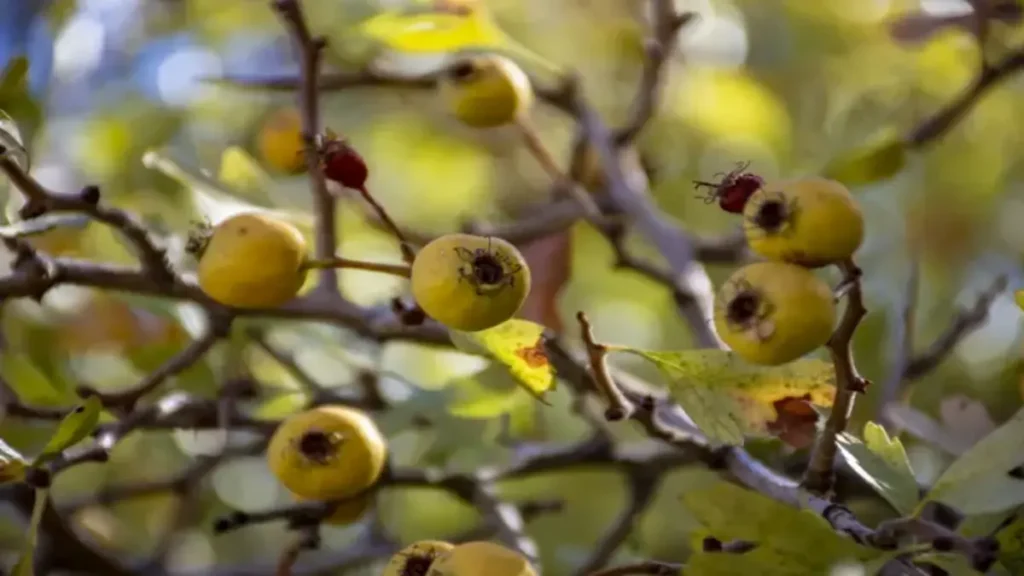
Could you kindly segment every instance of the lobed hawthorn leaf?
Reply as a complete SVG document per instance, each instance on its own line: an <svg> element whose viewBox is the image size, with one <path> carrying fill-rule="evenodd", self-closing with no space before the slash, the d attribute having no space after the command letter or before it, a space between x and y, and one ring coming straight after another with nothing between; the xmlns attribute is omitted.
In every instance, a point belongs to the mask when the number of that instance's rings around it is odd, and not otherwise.
<svg viewBox="0 0 1024 576"><path fill-rule="evenodd" d="M1020 408L1014 416L980 441L950 465L934 484L918 508L918 513L925 502L936 500L951 506L968 515L1005 510L1024 503L1024 481L1010 474L1011 470L1024 463L1024 408Z"/></svg>
<svg viewBox="0 0 1024 576"><path fill-rule="evenodd" d="M688 491L682 497L684 503L694 517L711 534L723 541L739 539L756 543L756 548L743 554L731 554L696 552L687 561L686 575L711 576L735 574L764 574L784 576L810 574L827 574L835 564L867 562L882 555L883 551L862 546L836 533L828 523L819 516L811 512L790 507L758 493L725 481L718 481L710 486Z"/></svg>
<svg viewBox="0 0 1024 576"><path fill-rule="evenodd" d="M521 387L537 399L546 404L545 394L555 386L555 371L550 363L543 345L544 326L523 319L512 319L490 329L474 332L466 332L449 330L449 337L456 347L466 353L480 355L497 361Z"/></svg>
<svg viewBox="0 0 1024 576"><path fill-rule="evenodd" d="M873 422L869 422L864 426L863 441L845 431L837 437L837 446L851 468L870 485L898 511L902 514L909 514L913 512L918 502L918 487L903 445L898 438L890 438L883 427Z"/></svg>
<svg viewBox="0 0 1024 576"><path fill-rule="evenodd" d="M103 407L100 399L96 396L90 396L72 410L63 418L55 431L39 455L35 458L34 465L43 463L57 456L66 449L76 444L89 436L97 427Z"/></svg>
<svg viewBox="0 0 1024 576"><path fill-rule="evenodd" d="M779 366L761 366L747 363L730 351L716 350L650 351L616 346L619 351L632 353L646 359L659 368L667 382L669 394L683 409L705 436L713 443L737 446L742 444L747 436L781 436L794 433L794 429L812 432L819 416L809 406L829 407L835 398L835 375L832 363L814 359L804 359Z"/></svg>

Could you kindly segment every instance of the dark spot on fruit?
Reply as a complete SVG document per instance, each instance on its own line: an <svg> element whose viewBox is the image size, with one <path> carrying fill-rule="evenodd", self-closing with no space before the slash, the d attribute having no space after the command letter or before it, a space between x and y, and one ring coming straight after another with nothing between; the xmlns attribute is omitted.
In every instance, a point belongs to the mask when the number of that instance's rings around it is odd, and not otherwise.
<svg viewBox="0 0 1024 576"><path fill-rule="evenodd" d="M474 277L482 284L496 284L501 281L504 276L504 269L500 262L491 254L486 253L475 257L472 263Z"/></svg>
<svg viewBox="0 0 1024 576"><path fill-rule="evenodd" d="M768 231L777 230L785 224L789 215L789 211L783 201L779 200L767 200L759 207L755 216L754 220L758 227Z"/></svg>
<svg viewBox="0 0 1024 576"><path fill-rule="evenodd" d="M472 76L476 72L477 68L472 61L464 61L454 65L449 69L448 74L451 79L460 81L465 80Z"/></svg>
<svg viewBox="0 0 1024 576"><path fill-rule="evenodd" d="M298 443L298 448L301 453L312 461L320 463L327 463L335 453L336 449L336 442L329 434L319 431L311 431L302 435Z"/></svg>
<svg viewBox="0 0 1024 576"><path fill-rule="evenodd" d="M238 231L238 234L242 236L246 235L247 233L247 228L245 227L240 227Z"/></svg>
<svg viewBox="0 0 1024 576"><path fill-rule="evenodd" d="M734 323L743 324L747 323L756 317L760 303L760 299L758 295L751 291L745 291L736 295L728 304L727 315L728 320Z"/></svg>
<svg viewBox="0 0 1024 576"><path fill-rule="evenodd" d="M434 555L430 554L421 555L417 554L408 557L404 568L401 573L402 576L427 576L429 570L435 559Z"/></svg>

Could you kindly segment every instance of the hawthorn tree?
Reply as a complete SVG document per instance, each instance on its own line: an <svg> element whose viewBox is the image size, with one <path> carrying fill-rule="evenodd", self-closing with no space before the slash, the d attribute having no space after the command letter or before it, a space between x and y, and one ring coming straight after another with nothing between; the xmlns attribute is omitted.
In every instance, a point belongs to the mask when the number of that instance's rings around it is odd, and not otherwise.
<svg viewBox="0 0 1024 576"><path fill-rule="evenodd" d="M371 66L340 72L321 71L326 42L296 0L270 2L296 52L300 76L220 79L230 85L297 93L299 170L308 178L315 269L311 289L281 306L240 308L217 302L182 263L180 235L106 198L102 182L67 191L48 188L31 170L32 138L22 139L18 128L38 121L25 97L25 60L9 65L0 88L0 102L13 117L0 126L0 166L21 206L0 233L11 259L0 284L5 314L1 379L5 411L4 496L28 523L25 540L9 559L14 574L373 574L414 538L396 531L379 505L385 495L425 489L443 494L473 509L470 530L450 534L445 518L431 518L427 538L454 542L494 540L532 562L537 573L606 576L637 574L1013 574L1022 572L1024 412L993 422L980 403L960 397L940 410L951 415L942 426L900 398L909 385L934 371L968 335L981 326L1009 283L999 274L923 348L913 342L920 276L914 259L887 373L873 383L857 367L866 344L854 341L872 306L857 256L834 263L833 289L843 308L820 358L771 367L736 364L714 328L715 290L706 264L734 269L756 259L742 231L711 239L695 234L658 207L649 187L659 175L638 161L642 132L658 122L659 100L680 31L696 19L667 0L648 0L644 62L629 115L611 126L593 106L581 77L558 69L553 79L529 81L540 103L574 123L571 157L559 160L531 125L516 132L552 181L552 198L503 223L467 222L462 231L508 241L522 251L535 279L515 331L458 332L438 323L405 293L383 304L361 305L343 296L338 279L347 267L408 275L403 265L369 263L337 257L345 210L388 232L407 265L437 235L404 228L366 188L361 159L320 120L323 95L356 88L433 89L439 76L396 77ZM341 537L325 538L326 524L350 499L310 499L233 512L210 496L217 471L239 459L260 457L285 416L324 405L342 405L372 416L387 436L389 460L365 494L373 505L350 518ZM854 189L894 178L956 128L989 91L1024 66L1024 49L1003 42L1021 16L1017 2L975 1L968 16L905 15L892 25L892 37L911 46L953 29L978 43L980 64L969 85L906 131L839 154L817 172ZM661 352L634 349L595 329L583 308L567 323L555 303L568 276L571 227L595 230L615 255L611 265L665 288L691 334L692 349ZM133 386L111 389L82 367L75 369L25 306L46 309L48 295L65 285L135 296L136 314L157 315L157 336L141 331L134 315L127 338L152 338L157 353L130 361L146 374ZM532 535L531 520L570 511L560 498L516 498L514 483L587 470L611 470L625 482L622 508L581 555L565 560ZM379 348L399 341L473 353L491 362L481 373L500 381L490 392L483 376L469 376L470 400L406 386L397 394L394 367L380 361ZM215 433L211 449L133 473L135 479L75 489L83 470L117 465L118 450L130 443L160 442L181 434ZM190 572L171 560L186 534L239 542L268 524L287 530L262 536L280 548L249 564L209 563ZM118 544L107 508L133 500L169 497L169 521L145 554ZM132 263L116 263L61 253L43 237L87 222L106 226L131 247ZM662 555L636 542L641 519L663 492L681 501L690 514L688 538ZM351 382L331 386L303 365L301 352L315 346L369 351L372 363L350 359ZM478 5L450 0L391 24L390 31L421 25L434 14L495 26ZM899 435L957 457L924 486ZM224 185L197 171L190 174L164 155L148 153L145 164L198 188ZM527 59L537 58L493 28L452 48L503 48ZM340 327L347 333L312 331L300 344L281 345L276 326ZM851 426L855 399L870 392L882 408L866 426ZM660 370L632 373L608 358L618 352L639 354ZM392 448L431 435L447 439L428 454ZM725 188L752 171L745 165L714 183L714 196L725 208ZM285 393L264 381L267 362L297 385ZM92 308L80 322L95 327L126 308ZM539 424L551 410L570 413L573 423L546 430ZM500 435L481 438L482 426L459 426L459 419L500 423ZM737 439L729 426L758 428L775 438ZM389 514L401 520L429 497L419 494ZM958 418L978 424L971 439L950 429ZM827 398L812 410L800 394L813 392ZM685 468L708 473L683 482L676 473ZM271 131L270 148L291 136ZM735 399L762 410L736 409ZM370 164L368 171L401 169ZM459 450L472 451L471 468Z"/></svg>

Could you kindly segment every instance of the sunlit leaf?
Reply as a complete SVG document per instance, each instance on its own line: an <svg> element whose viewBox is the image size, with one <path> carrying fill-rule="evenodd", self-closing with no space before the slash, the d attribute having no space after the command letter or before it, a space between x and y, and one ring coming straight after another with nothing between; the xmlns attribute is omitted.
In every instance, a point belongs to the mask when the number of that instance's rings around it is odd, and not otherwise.
<svg viewBox="0 0 1024 576"><path fill-rule="evenodd" d="M714 553L696 553L688 559L686 574L710 575L741 574L774 574L785 575L812 574L827 574L833 565L843 562L864 562L881 555L881 551L862 546L836 533L832 527L817 514L793 508L760 494L721 480L709 486L685 491L681 499L694 517L710 533L720 540L743 540L757 543L757 548L741 555ZM737 564L718 558L727 556L741 557L750 560L751 564ZM728 571L734 566L748 567L752 570Z"/></svg>
<svg viewBox="0 0 1024 576"><path fill-rule="evenodd" d="M4 148L4 153L14 160L22 170L27 171L30 167L28 153L24 145L24 140L18 126L13 119L4 110L0 110L0 147Z"/></svg>
<svg viewBox="0 0 1024 576"><path fill-rule="evenodd" d="M1024 408L1021 408L1014 416L952 463L933 485L924 502L932 500L940 501L969 514L998 511L1024 503L1024 481L1010 475L1011 470L1024 463Z"/></svg>
<svg viewBox="0 0 1024 576"><path fill-rule="evenodd" d="M835 398L835 375L832 363L813 359L805 359L778 366L763 366L746 363L732 352L715 350L651 351L623 347L618 350L638 355L655 364L665 377L670 394L711 442L732 445L742 445L745 436L773 436L782 428L787 414L779 413L784 406L791 413L789 403L803 401L813 406L829 407Z"/></svg>
<svg viewBox="0 0 1024 576"><path fill-rule="evenodd" d="M544 326L524 320L512 319L490 329L474 332L449 331L450 337L454 345L465 352L482 355L496 360L504 366L521 386L539 400L544 401L544 394L554 386L555 382L554 370L546 354L543 343Z"/></svg>
<svg viewBox="0 0 1024 576"><path fill-rule="evenodd" d="M508 369L500 363L493 363L478 373L458 379L446 386L445 390L450 396L449 412L456 417L472 419L488 419L509 412L519 397L517 393L519 385L511 376Z"/></svg>
<svg viewBox="0 0 1024 576"><path fill-rule="evenodd" d="M237 146L230 146L223 151L218 174L218 180L231 188L238 190L259 190L269 185L271 178L260 166L258 162L242 148Z"/></svg>
<svg viewBox="0 0 1024 576"><path fill-rule="evenodd" d="M17 238L35 235L59 228L76 228L80 229L86 227L91 221L90 217L79 214L69 214L50 213L28 220L20 221L4 226L0 226L0 237L7 238Z"/></svg>
<svg viewBox="0 0 1024 576"><path fill-rule="evenodd" d="M1016 290L1014 293L1014 297L1015 301L1019 308L1024 309L1024 289L1020 290Z"/></svg>
<svg viewBox="0 0 1024 576"><path fill-rule="evenodd" d="M39 529L49 498L48 489L36 489L32 514L29 525L26 531L26 539L17 563L12 571L12 576L34 576L34 554L37 542Z"/></svg>
<svg viewBox="0 0 1024 576"><path fill-rule="evenodd" d="M63 418L56 430L34 462L38 464L44 462L58 455L66 449L76 444L89 436L99 423L100 414L103 408L101 400L96 396L90 396Z"/></svg>
<svg viewBox="0 0 1024 576"><path fill-rule="evenodd" d="M280 419L297 412L303 408L307 402L306 396L301 391L293 390L276 394L260 403L258 407L254 410L254 417L262 419Z"/></svg>
<svg viewBox="0 0 1024 576"><path fill-rule="evenodd" d="M27 467L26 461L20 453L1 439L0 440L0 485L20 481L24 478Z"/></svg>
<svg viewBox="0 0 1024 576"><path fill-rule="evenodd" d="M837 439L837 444L842 454L852 468L899 512L903 514L911 514L918 503L918 487L903 446L898 438L890 438L884 428L873 422L865 424L863 441L848 433L841 434Z"/></svg>
<svg viewBox="0 0 1024 576"><path fill-rule="evenodd" d="M849 186L861 186L885 180L897 174L905 167L907 160L906 147L902 139L897 135L887 135L859 148L848 152L830 162L823 171L824 176L840 181Z"/></svg>
<svg viewBox="0 0 1024 576"><path fill-rule="evenodd" d="M63 395L56 387L51 379L37 367L27 355L14 352L5 351L0 357L0 375L11 387L19 400L27 403L52 404L61 402Z"/></svg>
<svg viewBox="0 0 1024 576"><path fill-rule="evenodd" d="M409 9L385 11L363 22L358 28L360 33L390 50L407 54L448 54L460 52L489 50L505 52L512 56L531 62L548 71L558 71L557 66L512 39L499 27L490 14L483 6L465 6L461 9L451 10L440 9L436 6L421 6Z"/></svg>

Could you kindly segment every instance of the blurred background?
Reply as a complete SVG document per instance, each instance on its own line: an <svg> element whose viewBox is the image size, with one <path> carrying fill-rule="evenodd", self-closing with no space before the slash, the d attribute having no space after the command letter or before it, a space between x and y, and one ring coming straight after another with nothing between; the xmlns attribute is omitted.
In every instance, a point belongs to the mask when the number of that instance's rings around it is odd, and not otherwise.
<svg viewBox="0 0 1024 576"><path fill-rule="evenodd" d="M311 203L306 176L282 173L267 161L260 137L287 124L295 96L206 83L212 77L298 74L290 44L267 1L246 0L0 0L0 68L19 54L29 57L28 92L1 105L17 121L30 149L34 176L57 191L98 183L107 202L139 214L178 250L194 221L254 205L286 210L307 221ZM846 151L887 133L906 133L972 82L982 54L972 35L955 25L927 37L893 37L891 23L908 12L949 18L970 12L965 0L679 0L678 9L697 12L671 57L660 109L636 143L660 206L694 233L728 234L738 222L699 199L691 183L750 161L749 169L768 178L812 173ZM1019 288L1024 249L1024 76L995 87L947 136L910 157L895 176L854 189L866 212L867 239L857 258L866 275L868 315L855 340L863 375L877 383L858 403L857 422L878 417L879 397L901 343L908 281L917 262L920 278L912 342L922 350L947 327L954 314L1003 273ZM356 146L372 169L368 187L401 225L428 235L453 231L468 218L502 221L547 198L549 181L527 152L500 135L467 134L442 116L433 93L420 89L355 88L322 97L323 122ZM117 446L108 465L83 465L59 477L54 499L74 514L75 526L112 551L132 558L166 545L171 569L200 575L213 565L272 564L285 527L272 523L214 536L211 521L232 510L256 511L289 501L259 455L233 459L211 473L186 520L175 517L179 497L160 492L109 504L96 503L94 496L108 486L172 477L199 456L253 439L245 432L178 431L131 435ZM26 299L4 303L1 374L26 403L66 406L78 382L109 390L133 385L200 330L194 305L61 286L38 303ZM448 416L436 393L480 364L456 352L407 343L370 344L338 327L277 321L260 325L271 345L292 354L303 369L328 386L350 386L365 369L384 368L384 393L409 408L380 418L398 464L469 468L506 461L510 451L498 443L499 421ZM503 30L546 59L581 72L588 96L612 125L625 119L642 68L647 2L639 0L487 0ZM1020 313L1009 293L995 300L988 322L964 341L938 369L900 389L897 399L957 435L989 429L1021 406ZM643 349L685 349L692 341L667 290L628 270L616 270L608 242L583 223L572 228L571 274L556 302L562 320L586 309L599 336ZM563 512L540 516L527 527L540 544L547 575L562 576L583 559L625 502L623 479L611 471L576 471L502 486L510 498L566 498ZM694 468L672 474L618 557L683 560L693 528L678 495L709 472ZM442 493L387 489L377 501L382 523L403 540L454 535L474 525L476 513ZM295 376L258 345L220 348L173 382L178 388L208 396L239 370L283 392L302 389ZM315 31L329 37L328 67L345 67L366 50L355 26L399 0L310 0L304 3ZM130 264L131 253L109 229L95 225L46 233L32 242L52 254ZM586 429L567 408L570 398L560 389L547 409L526 400L512 410L512 429L522 438L557 441L578 438ZM365 221L360 210L340 211L341 254L357 258L400 262L395 241ZM362 305L384 304L404 290L403 282L358 271L345 271L340 284L345 296ZM540 104L533 114L544 138L560 157L569 158L573 125L555 110ZM0 436L28 453L44 444L53 426L6 417ZM914 468L926 484L953 455L910 435L906 440ZM235 167L253 178L236 181L230 198L202 184L222 169L222 153L234 146L265 174L234 156ZM996 56L1024 40L1024 29L996 22L984 47ZM24 533L17 515L5 514L0 525L0 548L12 563ZM303 399L295 394L275 397L253 408L260 417L275 420L296 409ZM766 441L751 448L780 467L806 457ZM324 549L344 547L360 528L325 528ZM866 521L884 518L886 507L868 496L853 505ZM434 428L412 428L410 413L438 414ZM623 360L619 365L658 384L650 367ZM711 267L712 281L720 283L733 267ZM630 247L652 258L658 255L639 240ZM625 424L615 428L627 438L641 437ZM20 200L7 190L8 215ZM376 574L379 565L352 574Z"/></svg>

